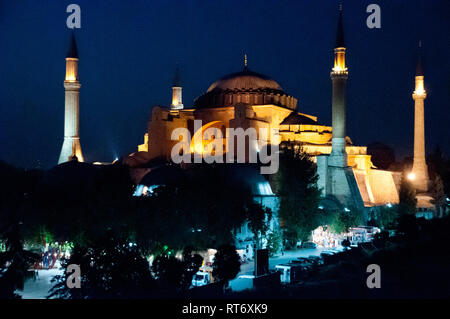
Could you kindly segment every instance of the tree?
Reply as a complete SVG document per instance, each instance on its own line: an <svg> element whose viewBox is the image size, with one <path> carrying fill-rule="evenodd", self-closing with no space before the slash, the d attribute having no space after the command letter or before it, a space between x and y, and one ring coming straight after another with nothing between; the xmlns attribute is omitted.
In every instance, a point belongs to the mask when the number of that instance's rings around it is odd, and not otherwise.
<svg viewBox="0 0 450 319"><path fill-rule="evenodd" d="M437 146L434 151L431 155L427 157L428 166L431 172L430 177L434 178L433 175L438 175L442 180L444 191L447 197L450 197L450 159L445 158L439 146Z"/></svg>
<svg viewBox="0 0 450 319"><path fill-rule="evenodd" d="M414 188L403 174L401 181L399 195L398 214L399 216L408 215L412 215L416 213L416 206L417 202L416 197L416 192Z"/></svg>
<svg viewBox="0 0 450 319"><path fill-rule="evenodd" d="M148 262L142 255L138 246L124 237L118 237L110 230L108 230L96 240L90 243L89 247L85 247L78 245L75 246L69 259L62 262L64 270L71 264L79 265L81 273L81 288L73 289L69 289L66 284L69 275L65 271L63 275L55 276L53 280L54 286L50 289L48 298L52 297L77 299L112 298L141 298L150 296L155 287Z"/></svg>
<svg viewBox="0 0 450 319"><path fill-rule="evenodd" d="M225 164L221 165L206 164L192 167L186 170L186 177L173 183L158 187L150 197L134 199L136 206L135 210L137 215L133 226L136 230L137 241L141 243L150 250L159 243L166 245L175 250L182 250L188 243L198 249L204 249L233 243L234 239L232 231L241 226L251 214L254 218L253 210L247 210L253 203L250 189L230 180L229 172Z"/></svg>
<svg viewBox="0 0 450 319"><path fill-rule="evenodd" d="M442 180L440 176L439 175L435 175L435 176L432 180L431 188L431 192L433 199L433 204L435 205L436 209L437 216L441 217L441 212L444 211L446 202L446 196L444 192L444 185Z"/></svg>
<svg viewBox="0 0 450 319"><path fill-rule="evenodd" d="M224 283L224 286L228 286L229 280L234 279L240 270L240 257L236 251L236 247L232 245L223 245L218 248L214 258L213 269L213 275L216 280Z"/></svg>
<svg viewBox="0 0 450 319"><path fill-rule="evenodd" d="M185 286L183 279L184 271L184 265L183 261L178 259L173 256L161 255L156 257L152 265L152 271L154 274L158 284L159 289L165 292L170 291L174 291L179 292L183 286Z"/></svg>
<svg viewBox="0 0 450 319"><path fill-rule="evenodd" d="M5 243L6 251L0 253L0 299L16 299L21 297L14 292L17 290L23 290L25 281L35 276L35 271L29 271L31 265L39 260L40 256L36 254L23 249L23 241L20 234L19 225L17 221L13 220L9 226L1 232L1 238Z"/></svg>
<svg viewBox="0 0 450 319"><path fill-rule="evenodd" d="M249 228L254 235L253 241L256 249L261 249L261 239L266 236L266 234L269 229L269 224L272 217L272 212L270 208L267 208L256 202L251 202L248 206L246 213L249 224Z"/></svg>
<svg viewBox="0 0 450 319"><path fill-rule="evenodd" d="M280 169L272 178L272 187L280 199L280 204L279 213L280 223L283 229L283 235L290 246L294 246L298 240L307 240L314 229L319 226L317 218L317 209L320 197L320 192L317 186L317 168L308 155L301 150L296 150L285 148L280 154Z"/></svg>
<svg viewBox="0 0 450 319"><path fill-rule="evenodd" d="M23 225L26 214L24 213L28 203L28 193L34 185L31 181L26 178L26 174L22 169L17 169L12 166L0 161L0 243L1 241L6 249L0 253L0 298L21 298L15 291L23 289L25 281L34 276L34 272L29 271L31 265L39 259L38 255L23 249Z"/></svg>
<svg viewBox="0 0 450 319"><path fill-rule="evenodd" d="M184 270L182 284L182 289L186 289L190 288L193 276L194 276L201 266L203 262L203 257L198 254L193 254L192 251L192 247L188 246L184 248L183 255Z"/></svg>
<svg viewBox="0 0 450 319"><path fill-rule="evenodd" d="M354 227L360 225L364 222L362 216L364 215L360 211L353 207L350 208L342 211L338 210L331 214L331 220L328 224L334 233L340 234L338 233L348 232L349 228Z"/></svg>
<svg viewBox="0 0 450 319"><path fill-rule="evenodd" d="M267 238L267 248L269 252L269 256L271 257L275 255L280 249L282 245L282 235L281 231L276 230L274 231L269 233L268 237Z"/></svg>
<svg viewBox="0 0 450 319"><path fill-rule="evenodd" d="M382 206L384 207L380 207L378 213L376 217L377 222L377 226L382 230L391 230L395 229L397 225L398 213L398 208L394 207L386 207Z"/></svg>

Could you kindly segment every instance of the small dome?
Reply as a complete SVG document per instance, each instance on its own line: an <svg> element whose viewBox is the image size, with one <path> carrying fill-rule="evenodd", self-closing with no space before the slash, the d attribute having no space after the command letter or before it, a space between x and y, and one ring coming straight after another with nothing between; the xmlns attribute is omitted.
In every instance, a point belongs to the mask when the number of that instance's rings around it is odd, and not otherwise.
<svg viewBox="0 0 450 319"><path fill-rule="evenodd" d="M213 91L214 89L229 90L240 89L238 90L261 89L271 89L279 91L283 91L281 87L277 82L270 78L262 74L251 71L246 67L243 71L230 74L225 76L221 78L215 82L208 88L207 92Z"/></svg>

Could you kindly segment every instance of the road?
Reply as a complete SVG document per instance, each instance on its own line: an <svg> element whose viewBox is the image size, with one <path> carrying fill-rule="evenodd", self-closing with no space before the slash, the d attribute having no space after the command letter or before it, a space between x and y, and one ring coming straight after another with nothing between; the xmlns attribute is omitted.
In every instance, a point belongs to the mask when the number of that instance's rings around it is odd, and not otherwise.
<svg viewBox="0 0 450 319"><path fill-rule="evenodd" d="M326 248L317 248L315 249L299 249L285 252L284 255L280 255L270 258L269 259L269 270L275 269L275 265L286 263L292 260L300 257L319 256ZM241 270L235 279L231 280L229 284L233 291L240 291L251 287L252 283L252 277L254 273L254 260L245 264L241 265ZM244 276L244 278L239 278L239 276Z"/></svg>
<svg viewBox="0 0 450 319"><path fill-rule="evenodd" d="M63 274L63 270L61 270L58 262L53 269L48 269L38 270L38 276L34 279L30 279L25 282L23 291L16 291L16 293L20 294L23 299L45 299L48 294L49 289L52 288L53 284L51 280L54 276Z"/></svg>

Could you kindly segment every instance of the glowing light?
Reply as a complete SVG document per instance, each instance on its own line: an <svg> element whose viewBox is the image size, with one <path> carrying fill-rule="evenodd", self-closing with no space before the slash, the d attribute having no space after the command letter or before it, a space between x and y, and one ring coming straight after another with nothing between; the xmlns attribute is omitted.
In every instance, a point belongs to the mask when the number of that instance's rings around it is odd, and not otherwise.
<svg viewBox="0 0 450 319"><path fill-rule="evenodd" d="M75 82L76 80L75 75L73 74L67 74L66 77L66 81Z"/></svg>
<svg viewBox="0 0 450 319"><path fill-rule="evenodd" d="M344 209L345 212L350 212L350 208L349 210L346 206Z"/></svg>
<svg viewBox="0 0 450 319"><path fill-rule="evenodd" d="M412 181L413 180L415 180L416 176L414 173L411 173L408 175L408 179Z"/></svg>
<svg viewBox="0 0 450 319"><path fill-rule="evenodd" d="M424 90L423 88L417 88L419 89L415 90L415 94L418 95L423 95L425 91Z"/></svg>
<svg viewBox="0 0 450 319"><path fill-rule="evenodd" d="M391 203L387 203L386 205L389 209L390 208L393 206Z"/></svg>
<svg viewBox="0 0 450 319"><path fill-rule="evenodd" d="M335 58L334 63L333 72L338 73L346 73L348 69L347 68L345 64L345 48L341 47L335 49Z"/></svg>
<svg viewBox="0 0 450 319"><path fill-rule="evenodd" d="M415 89L414 94L417 95L425 95L426 93L424 87L424 80L423 76L416 76L415 81Z"/></svg>
<svg viewBox="0 0 450 319"><path fill-rule="evenodd" d="M67 58L66 61L66 72L65 81L70 82L76 82L77 80L77 71L78 73L77 66L77 61L79 60L72 58Z"/></svg>

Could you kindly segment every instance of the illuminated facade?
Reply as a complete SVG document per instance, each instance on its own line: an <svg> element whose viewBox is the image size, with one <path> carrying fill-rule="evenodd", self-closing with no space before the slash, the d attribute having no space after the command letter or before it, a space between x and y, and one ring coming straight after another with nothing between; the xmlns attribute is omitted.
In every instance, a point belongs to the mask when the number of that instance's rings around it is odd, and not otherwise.
<svg viewBox="0 0 450 319"><path fill-rule="evenodd" d="M154 106L148 125L148 131L144 138L145 143L139 146L139 151L130 155L125 160L130 166L139 167L151 160L159 158L170 160L172 148L180 141L170 139L174 129L185 128L189 130L191 139L191 152L202 154L211 141L201 138L208 127L216 127L223 137L228 128L256 129L257 133L261 127L277 134L277 141L273 141L268 137L267 143L278 143L283 146L293 148L301 148L307 153L313 156L318 165L319 185L325 197L332 195L343 205L361 208L398 203L398 180L396 173L375 169L365 146L355 146L346 134L346 84L348 73L345 57L346 49L344 42L342 11L340 11L334 61L334 65L330 74L332 82L332 126L320 124L316 116L299 112L296 98L285 92L277 82L269 77L255 72L249 69L246 56L243 70L223 77L211 84L205 93L196 99L192 108L176 108L174 102L170 107ZM173 101L181 101L181 85L173 85L180 90L174 91ZM222 139L223 151L228 152L227 139ZM202 127L194 127L194 120L202 120ZM258 145L248 145L248 147L258 148Z"/></svg>
<svg viewBox="0 0 450 319"><path fill-rule="evenodd" d="M79 133L79 96L81 84L80 84L78 76L78 53L74 35L73 32L68 53L66 59L66 74L64 83L65 91L65 107L64 130L64 140L58 163L59 164L69 161L76 157L78 161L83 162L84 160L81 149Z"/></svg>
<svg viewBox="0 0 450 319"><path fill-rule="evenodd" d="M297 99L286 93L277 82L266 76L252 71L245 65L243 71L225 76L213 83L206 92L195 100L194 107L189 109L175 108L173 102L170 108L158 106L153 107L152 113L148 127L148 131L144 137L144 144L138 146L138 153L131 154L127 161L133 165L138 162L158 158L170 159L172 147L179 141L170 139L172 131L177 128L186 128L190 131L192 139L191 152L202 153L209 141L194 138L202 135L207 128L214 127L222 131L222 138L228 128L255 128L258 132L260 128L279 132L279 143L295 147L301 147L308 153L314 156L331 153L332 137L332 127L319 123L316 116L301 113L297 111ZM352 145L350 138L346 137L348 142L346 148L351 164L367 165L367 162L357 160L357 156L366 156L366 147ZM194 129L194 120L202 120L202 128ZM181 87L179 87L180 96L174 92L173 100L181 101ZM223 139L224 150L227 150L227 140ZM198 142L196 146L194 140Z"/></svg>

